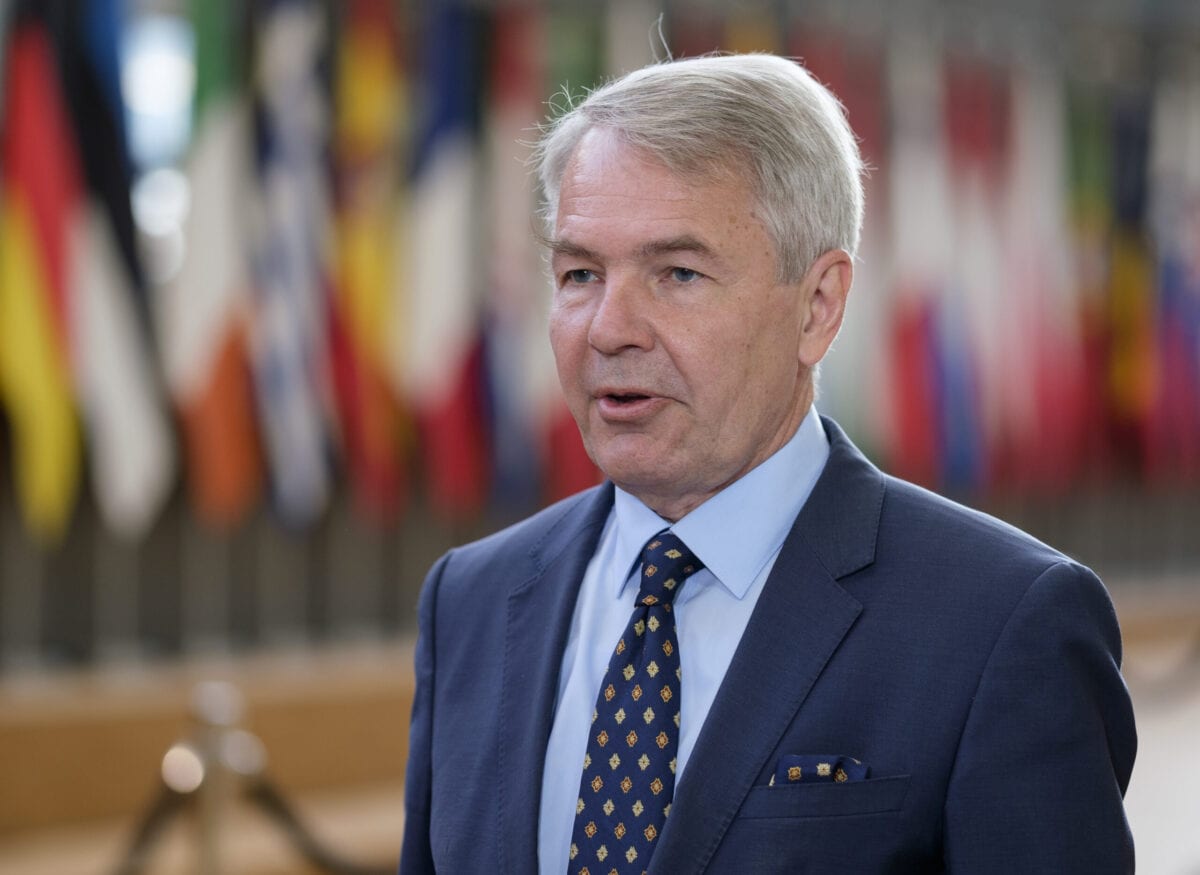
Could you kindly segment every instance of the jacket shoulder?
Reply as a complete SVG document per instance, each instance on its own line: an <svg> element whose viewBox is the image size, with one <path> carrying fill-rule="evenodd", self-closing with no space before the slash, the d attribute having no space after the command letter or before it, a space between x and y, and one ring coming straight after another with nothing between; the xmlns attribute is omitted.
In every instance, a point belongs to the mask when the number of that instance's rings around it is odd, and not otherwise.
<svg viewBox="0 0 1200 875"><path fill-rule="evenodd" d="M1028 533L987 513L974 509L890 475L884 475L885 490L880 522L880 539L902 540L907 546L903 552L920 561L956 564L968 567L979 564L1025 565L1044 568L1072 559Z"/></svg>
<svg viewBox="0 0 1200 875"><path fill-rule="evenodd" d="M485 579L528 575L539 571L565 549L573 545L582 534L605 520L612 501L612 485L606 483L573 495L541 510L533 515L485 537L454 548L444 555L434 567L443 569L443 587Z"/></svg>

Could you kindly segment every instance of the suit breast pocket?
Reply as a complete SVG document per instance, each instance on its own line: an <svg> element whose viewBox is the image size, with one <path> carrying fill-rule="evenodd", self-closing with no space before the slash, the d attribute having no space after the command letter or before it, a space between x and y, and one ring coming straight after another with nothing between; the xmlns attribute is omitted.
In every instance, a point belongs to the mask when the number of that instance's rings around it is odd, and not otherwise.
<svg viewBox="0 0 1200 875"><path fill-rule="evenodd" d="M830 783L762 786L751 789L737 817L752 819L841 817L884 813L898 810L902 807L909 785L910 775L901 775L840 784Z"/></svg>

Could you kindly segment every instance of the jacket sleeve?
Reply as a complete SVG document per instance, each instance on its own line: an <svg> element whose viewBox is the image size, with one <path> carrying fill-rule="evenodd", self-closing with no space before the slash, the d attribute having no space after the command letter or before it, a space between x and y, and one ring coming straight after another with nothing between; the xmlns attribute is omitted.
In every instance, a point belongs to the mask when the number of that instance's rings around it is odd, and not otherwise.
<svg viewBox="0 0 1200 875"><path fill-rule="evenodd" d="M1120 673L1121 645L1115 613L1103 585L1089 569L1063 561L1042 572L1024 595L998 638L983 673L966 722L951 775L944 814L944 848L947 871L958 873L1123 873L1134 871L1133 842L1122 804L1136 752L1136 735L1130 698Z"/></svg>
<svg viewBox="0 0 1200 875"><path fill-rule="evenodd" d="M432 742L434 711L436 602L439 584L450 554L446 554L431 569L424 582L418 602L418 638L414 657L415 689L409 735L409 752L405 780L405 822L399 869L400 875L417 875L435 872L430 837L430 825L432 770Z"/></svg>

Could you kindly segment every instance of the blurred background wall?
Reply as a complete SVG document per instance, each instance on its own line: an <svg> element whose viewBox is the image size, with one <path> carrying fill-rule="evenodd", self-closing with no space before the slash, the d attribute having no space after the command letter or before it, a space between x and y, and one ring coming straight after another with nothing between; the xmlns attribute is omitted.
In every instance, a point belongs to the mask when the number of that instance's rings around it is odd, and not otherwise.
<svg viewBox="0 0 1200 875"><path fill-rule="evenodd" d="M177 666L182 659L406 640L423 574L439 553L597 480L561 403L544 328L549 289L533 234L537 192L526 162L538 123L605 78L659 58L716 50L767 50L799 57L842 98L871 168L863 248L844 331L822 369L820 402L879 465L1019 524L1097 569L1115 592L1128 635L1186 622L1200 603L1200 10L1188 0L1039 3L632 0L557 2L9 0L0 11L0 685L65 668Z"/></svg>

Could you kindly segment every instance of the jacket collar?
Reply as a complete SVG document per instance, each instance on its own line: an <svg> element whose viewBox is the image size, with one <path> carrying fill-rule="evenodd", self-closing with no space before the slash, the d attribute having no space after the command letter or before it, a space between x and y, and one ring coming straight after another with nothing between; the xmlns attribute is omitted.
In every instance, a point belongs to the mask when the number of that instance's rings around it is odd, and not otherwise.
<svg viewBox="0 0 1200 875"><path fill-rule="evenodd" d="M605 484L580 497L530 550L527 572L510 591L507 606L496 787L501 829L499 872L537 872L537 828L545 750L552 724L559 670L582 577L595 550L613 501L613 485Z"/></svg>
<svg viewBox="0 0 1200 875"><path fill-rule="evenodd" d="M676 789L671 815L651 864L650 872L698 873L704 870L745 798L822 671L863 609L836 581L873 563L884 490L884 476L869 463L832 420L822 419L832 447L827 465L780 552L698 739L687 770Z"/></svg>

